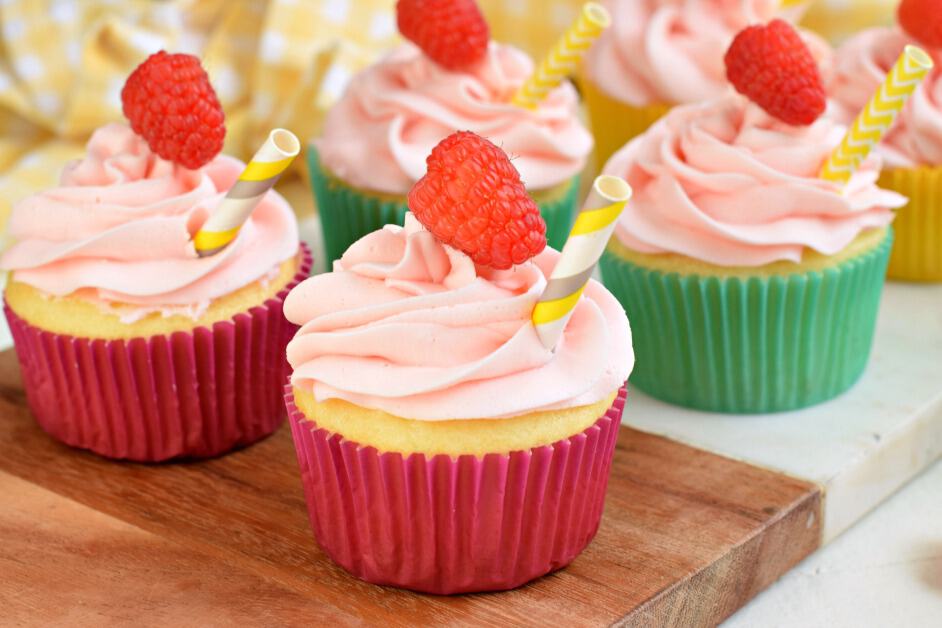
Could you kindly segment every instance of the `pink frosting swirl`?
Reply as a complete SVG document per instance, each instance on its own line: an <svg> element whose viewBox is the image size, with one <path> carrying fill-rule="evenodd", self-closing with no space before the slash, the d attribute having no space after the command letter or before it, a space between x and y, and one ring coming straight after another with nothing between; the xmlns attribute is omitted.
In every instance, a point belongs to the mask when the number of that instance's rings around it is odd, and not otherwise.
<svg viewBox="0 0 942 628"><path fill-rule="evenodd" d="M438 241L408 214L405 228L391 225L368 235L351 246L332 272L308 279L295 288L285 300L286 318L302 327L287 348L295 385L312 387L317 400L338 398L399 416L424 420L509 417L535 411L574 407L602 401L626 381L634 362L627 319L618 302L598 282L591 281L554 353L544 348L529 317L559 254L549 249L533 261L503 272L476 266L468 256Z"/></svg>
<svg viewBox="0 0 942 628"><path fill-rule="evenodd" d="M724 55L736 34L751 24L767 22L777 16L798 18L802 9L781 10L781 0L605 0L612 15L612 25L592 48L587 58L587 73L594 84L617 100L639 107L651 104L679 104L697 102L718 96L730 89L725 74ZM804 32L804 37L816 58L826 67L830 53L828 45L818 37Z"/></svg>
<svg viewBox="0 0 942 628"><path fill-rule="evenodd" d="M201 170L188 170L163 160L151 152L145 141L124 125L113 123L96 130L88 144L86 157L65 166L59 187L26 198L15 206L9 224L9 233L17 241L0 259L1 268L13 271L13 278L53 295L67 295L83 289L91 298L135 304L158 310L172 306L199 306L269 275L278 264L297 254L299 244L296 220L290 207L276 192L266 195L231 246L213 257L198 258L189 237L214 209L245 166L237 160L220 155Z"/></svg>
<svg viewBox="0 0 942 628"><path fill-rule="evenodd" d="M833 116L849 125L863 109L884 80L907 44L916 43L898 28L877 28L861 32L846 42L837 52L833 78L829 86L829 92L833 100ZM907 168L942 165L942 51L933 50L936 66L914 93L898 116L896 124L877 149L882 155L887 166L893 168Z"/></svg>
<svg viewBox="0 0 942 628"><path fill-rule="evenodd" d="M809 127L793 127L774 118L739 96L732 95L704 104L677 107L651 129L618 152L605 167L605 173L625 177L634 189L633 199L620 218L615 234L626 247L642 253L675 253L722 266L758 266L782 260L800 262L806 248L830 255L841 251L864 230L888 225L894 216L890 209L905 205L905 197L876 187L880 167L879 158L871 158L856 172L844 191L836 184L818 178L819 169L844 135L845 128L824 116Z"/></svg>
<svg viewBox="0 0 942 628"><path fill-rule="evenodd" d="M581 172L592 146L592 137L578 120L576 91L568 83L553 91L535 111L509 104L511 97L533 71L532 61L521 51L491 42L486 58L471 71L458 73L443 69L410 44L404 45L353 78L342 98L329 110L322 137L314 142L323 166L354 187L403 196L426 172L426 158L437 143L457 130L470 130L490 140L510 154L528 189L538 190L552 187Z"/></svg>

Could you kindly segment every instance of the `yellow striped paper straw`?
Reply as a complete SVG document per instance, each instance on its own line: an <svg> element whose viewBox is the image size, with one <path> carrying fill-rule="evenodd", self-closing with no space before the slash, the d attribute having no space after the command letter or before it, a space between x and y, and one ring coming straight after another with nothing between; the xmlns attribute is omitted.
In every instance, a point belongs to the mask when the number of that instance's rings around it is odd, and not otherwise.
<svg viewBox="0 0 942 628"><path fill-rule="evenodd" d="M623 179L603 174L595 179L591 192L578 216L545 289L532 313L532 320L542 343L547 349L554 349L560 338L615 228L616 222L632 194L632 189Z"/></svg>
<svg viewBox="0 0 942 628"><path fill-rule="evenodd" d="M214 255L223 249L235 239L243 225L266 193L272 188L300 151L300 142L294 134L284 129L275 129L269 135L266 141L254 156L216 209L193 238L193 243L199 256L204 257Z"/></svg>
<svg viewBox="0 0 942 628"><path fill-rule="evenodd" d="M521 87L514 96L512 102L518 106L534 108L554 89L560 85L568 76L574 72L583 56L601 34L611 23L610 15L604 6L590 1L583 6L576 21L552 49L536 70Z"/></svg>
<svg viewBox="0 0 942 628"><path fill-rule="evenodd" d="M820 174L821 178L838 183L846 184L860 165L891 128L907 100L933 67L933 63L927 52L908 44L883 83L849 129L842 142L829 157Z"/></svg>

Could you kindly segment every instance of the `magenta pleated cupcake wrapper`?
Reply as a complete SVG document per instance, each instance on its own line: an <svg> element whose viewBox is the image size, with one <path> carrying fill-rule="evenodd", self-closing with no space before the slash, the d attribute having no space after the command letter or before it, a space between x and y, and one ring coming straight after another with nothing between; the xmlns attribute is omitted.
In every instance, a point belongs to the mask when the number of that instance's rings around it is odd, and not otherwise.
<svg viewBox="0 0 942 628"><path fill-rule="evenodd" d="M68 445L90 450L105 457L155 463L176 458L212 457L269 436L284 420L283 386L289 370L285 357L285 347L297 328L285 319L281 307L289 290L310 274L311 252L303 246L302 263L291 283L263 304L220 323L170 335L122 340L86 339L51 333L26 323L6 305L4 309L13 337L29 406L38 423L48 434Z"/></svg>
<svg viewBox="0 0 942 628"><path fill-rule="evenodd" d="M334 561L362 580L437 594L507 590L568 565L591 541L599 527L614 449L625 399L624 387L609 410L584 432L551 445L503 455L491 454L481 457L382 453L323 430L297 410L289 387L286 400L313 532L319 544Z"/></svg>

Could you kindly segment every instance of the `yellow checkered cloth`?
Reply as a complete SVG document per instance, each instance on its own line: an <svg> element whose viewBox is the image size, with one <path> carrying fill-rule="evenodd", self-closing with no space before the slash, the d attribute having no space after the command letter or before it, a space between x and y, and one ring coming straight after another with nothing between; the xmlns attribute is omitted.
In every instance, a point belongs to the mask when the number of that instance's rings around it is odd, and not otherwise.
<svg viewBox="0 0 942 628"><path fill-rule="evenodd" d="M80 155L89 133L105 122L121 119L120 91L127 74L148 55L161 49L201 55L227 114L226 152L248 158L273 126L289 127L302 138L314 134L325 106L341 92L346 77L396 40L394 16L389 10L392 1L334 0L188 0L107 2L103 0L10 0L0 3L0 30L4 43L0 58L0 224L6 223L11 203L39 189L54 185L63 162ZM304 204L308 196L299 191L296 198Z"/></svg>
<svg viewBox="0 0 942 628"><path fill-rule="evenodd" d="M0 0L0 191L0 228L6 223L12 203L31 193L55 185L63 163L80 155L92 130L109 121L122 119L119 93L128 74L148 55L159 50L200 55L227 114L226 152L246 159L251 156L273 126L283 126L305 140L317 134L325 109L340 95L349 77L398 41L393 0ZM481 3L487 14L495 40L512 41L540 57L575 16L580 0L485 0ZM298 176L279 186L297 208L311 207L310 195Z"/></svg>

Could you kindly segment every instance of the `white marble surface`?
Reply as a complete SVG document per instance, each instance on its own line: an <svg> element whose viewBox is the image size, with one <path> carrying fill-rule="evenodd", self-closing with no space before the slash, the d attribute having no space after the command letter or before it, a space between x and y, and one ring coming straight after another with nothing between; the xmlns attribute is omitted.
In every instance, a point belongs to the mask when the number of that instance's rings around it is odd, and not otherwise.
<svg viewBox="0 0 942 628"><path fill-rule="evenodd" d="M853 389L836 400L802 411L760 416L720 415L687 410L664 404L634 390L624 416L624 423L730 457L818 483L825 488L823 537L830 541L942 454L942 286L923 286L891 283L885 290L872 359L863 377Z"/></svg>
<svg viewBox="0 0 942 628"><path fill-rule="evenodd" d="M942 462L939 462L832 543L808 558L735 614L724 624L724 628L778 627L783 628L853 628L886 627L926 628L942 626Z"/></svg>

